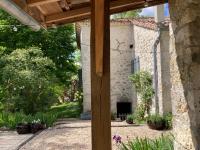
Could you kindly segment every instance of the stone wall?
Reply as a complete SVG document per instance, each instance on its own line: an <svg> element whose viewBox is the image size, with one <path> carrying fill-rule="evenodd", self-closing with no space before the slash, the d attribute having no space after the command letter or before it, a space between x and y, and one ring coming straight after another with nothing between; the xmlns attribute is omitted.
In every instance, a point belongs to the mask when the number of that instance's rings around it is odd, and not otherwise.
<svg viewBox="0 0 200 150"><path fill-rule="evenodd" d="M158 34L153 30L148 29L139 27L140 26L133 26L134 36L134 56L137 58L139 58L140 67L140 71L146 71L153 75L153 59L152 48L156 38ZM153 101L152 107L153 113L155 109L154 99ZM138 95L138 99L137 103L141 102L140 101L140 97Z"/></svg>
<svg viewBox="0 0 200 150"><path fill-rule="evenodd" d="M157 59L158 85L158 90L157 94L158 100L156 101L154 97L151 110L152 113L157 113L155 112L162 114L172 111L170 91L171 85L170 81L169 60L169 29L168 27L164 27L160 30L161 34L160 42L157 47L157 51L156 55ZM135 51L134 52L135 57L139 57L140 61L140 71L147 71L151 74L153 79L153 60L153 46L157 37L158 37L158 31L139 27L137 26L133 26L134 36L134 47Z"/></svg>
<svg viewBox="0 0 200 150"><path fill-rule="evenodd" d="M135 57L139 57L140 63L140 71L147 71L153 74L153 59L152 48L156 38L157 38L158 33L155 32L155 30L145 29L147 28L142 28L137 26L133 26L134 36L134 53Z"/></svg>
<svg viewBox="0 0 200 150"><path fill-rule="evenodd" d="M132 26L131 24L125 25L120 25L122 24L117 25L111 24L111 110L112 112L116 112L117 110L116 106L117 102L127 101L132 102L132 111L133 110L135 105L136 99L134 96L135 92L132 89L132 85L128 78L131 74L131 62L133 58L133 48L130 48L131 45L133 45L133 33Z"/></svg>
<svg viewBox="0 0 200 150"><path fill-rule="evenodd" d="M81 26L81 54L82 70L82 74L83 92L83 106L84 112L91 111L91 79L90 66L90 30L89 26L85 25Z"/></svg>
<svg viewBox="0 0 200 150"><path fill-rule="evenodd" d="M133 107L135 104L136 98L134 98L134 94L135 94L132 89L132 85L128 78L128 77L131 73L131 61L133 57L133 48L132 50L131 46L133 43L133 38L132 25L129 23L112 23L111 26L111 81L111 109L112 113L117 111L116 104L119 101L125 101L132 102ZM84 112L92 110L91 109L91 100L90 93L91 93L90 78L90 27L88 23L86 23L81 25L81 47L83 78L83 93L84 99L83 104L84 108Z"/></svg>
<svg viewBox="0 0 200 150"><path fill-rule="evenodd" d="M165 114L171 112L172 112L171 95L171 90L170 71L170 63L169 44L170 39L169 32L169 26L168 28L164 27L161 27L160 30L161 37L160 38L160 43L158 46L157 53L157 57L158 75L158 113L161 114Z"/></svg>
<svg viewBox="0 0 200 150"><path fill-rule="evenodd" d="M132 110L134 111L138 103L137 96L136 92L128 78L129 75L132 74L131 69L131 61L135 58L139 57L140 71L146 71L150 72L153 77L153 57L152 48L155 41L158 35L158 33L155 29L151 29L142 27L135 25L130 22L123 21L119 22L113 20L111 23L111 92L111 111L116 113L117 109L116 106L118 101L125 101L132 102ZM158 46L157 56L158 76L158 92L159 104L158 108L160 113L171 112L170 90L171 86L169 78L170 78L169 71L169 30L162 30L161 35L161 40ZM81 48L83 72L83 89L84 99L83 103L85 112L91 110L91 99L90 94L91 92L90 79L90 28L89 23L82 23L81 26ZM152 112L155 113L156 111L156 103L153 99Z"/></svg>
<svg viewBox="0 0 200 150"><path fill-rule="evenodd" d="M170 50L171 57L170 61L171 69L172 95L173 109L174 121L173 119L175 142L175 149L178 150L193 149L197 150L200 149L200 44L200 0L189 0L185 1L181 0L169 0L170 11L170 15L172 22L172 26Z"/></svg>

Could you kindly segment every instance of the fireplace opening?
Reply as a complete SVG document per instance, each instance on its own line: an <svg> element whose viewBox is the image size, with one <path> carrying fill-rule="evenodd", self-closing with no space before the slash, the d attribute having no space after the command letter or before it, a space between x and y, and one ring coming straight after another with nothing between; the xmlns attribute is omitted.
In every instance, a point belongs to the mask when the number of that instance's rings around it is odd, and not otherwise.
<svg viewBox="0 0 200 150"><path fill-rule="evenodd" d="M131 108L132 104L131 102L117 102L117 118L120 118L121 120L125 120L127 115L132 113L132 106Z"/></svg>

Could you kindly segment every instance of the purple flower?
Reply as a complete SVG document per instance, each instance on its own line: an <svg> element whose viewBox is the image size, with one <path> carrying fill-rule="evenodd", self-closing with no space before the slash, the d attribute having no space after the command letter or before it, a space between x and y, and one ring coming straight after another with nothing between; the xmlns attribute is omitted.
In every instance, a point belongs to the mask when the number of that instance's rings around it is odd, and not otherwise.
<svg viewBox="0 0 200 150"><path fill-rule="evenodd" d="M123 142L120 140L122 139L121 136L117 135L114 135L113 138L114 141L115 139L116 144Z"/></svg>

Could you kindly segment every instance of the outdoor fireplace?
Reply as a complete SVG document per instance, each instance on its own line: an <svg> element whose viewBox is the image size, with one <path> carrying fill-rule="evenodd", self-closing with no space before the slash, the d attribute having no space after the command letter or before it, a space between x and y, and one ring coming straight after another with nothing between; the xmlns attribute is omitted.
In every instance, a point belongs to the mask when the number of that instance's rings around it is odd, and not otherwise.
<svg viewBox="0 0 200 150"><path fill-rule="evenodd" d="M125 120L127 115L132 113L132 103L130 102L117 102L117 118L120 118L121 120Z"/></svg>

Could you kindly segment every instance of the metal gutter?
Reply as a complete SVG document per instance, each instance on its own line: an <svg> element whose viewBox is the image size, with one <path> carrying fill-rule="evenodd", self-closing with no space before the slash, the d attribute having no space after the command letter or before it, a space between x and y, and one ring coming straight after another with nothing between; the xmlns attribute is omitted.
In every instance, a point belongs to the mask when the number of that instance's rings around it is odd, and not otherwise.
<svg viewBox="0 0 200 150"><path fill-rule="evenodd" d="M17 19L22 23L25 25L29 26L30 27L34 30L36 31L40 30L41 26L38 22L22 9L11 0L0 0L0 8L4 9L7 12L11 15L15 17Z"/></svg>

